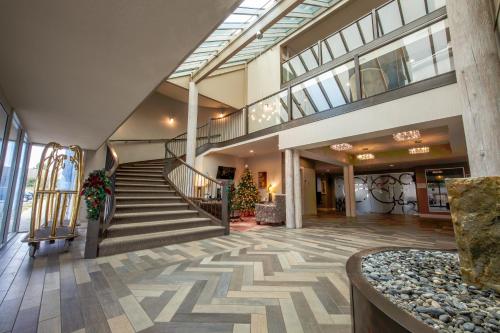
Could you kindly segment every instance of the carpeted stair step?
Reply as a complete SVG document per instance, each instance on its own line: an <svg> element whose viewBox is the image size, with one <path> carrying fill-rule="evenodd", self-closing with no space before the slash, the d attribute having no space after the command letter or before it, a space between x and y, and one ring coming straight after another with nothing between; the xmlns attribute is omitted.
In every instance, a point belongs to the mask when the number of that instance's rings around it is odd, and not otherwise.
<svg viewBox="0 0 500 333"><path fill-rule="evenodd" d="M144 183L163 184L165 184L165 180L162 178L152 177L154 178L148 177L143 178L133 177L121 176L117 176L116 178L116 182L125 182Z"/></svg>
<svg viewBox="0 0 500 333"><path fill-rule="evenodd" d="M144 179L145 178L159 178L164 179L163 172L148 172L128 171L117 170L116 175L116 177L131 177Z"/></svg>
<svg viewBox="0 0 500 333"><path fill-rule="evenodd" d="M116 199L117 204L142 204L169 203L182 202L182 198L178 196L150 196L146 194L142 196L117 196Z"/></svg>
<svg viewBox="0 0 500 333"><path fill-rule="evenodd" d="M126 189L116 188L114 192L118 195L116 196L124 197L129 196L136 197L140 196L159 197L173 196L177 196L176 192L174 190L162 189Z"/></svg>
<svg viewBox="0 0 500 333"><path fill-rule="evenodd" d="M164 184L141 183L128 182L116 182L116 188L122 189L130 189L132 190L137 189L150 190L154 190L167 189L165 190L171 189L170 185Z"/></svg>
<svg viewBox="0 0 500 333"><path fill-rule="evenodd" d="M115 213L113 217L111 222L112 224L127 223L132 223L150 221L159 221L163 220L184 218L197 217L199 212L192 210L185 209L183 210L167 210L150 212L126 213Z"/></svg>
<svg viewBox="0 0 500 333"><path fill-rule="evenodd" d="M122 224L112 224L107 230L107 237L119 237L143 234L161 232L166 231L200 227L210 225L210 219L199 217L194 218L178 219L155 221L151 221Z"/></svg>
<svg viewBox="0 0 500 333"><path fill-rule="evenodd" d="M171 203L137 203L129 204L131 203L124 204L117 201L116 209L116 213L129 213L136 212L134 213L145 212L151 212L173 210L188 210L188 204L183 202Z"/></svg>
<svg viewBox="0 0 500 333"><path fill-rule="evenodd" d="M204 227L191 228L169 231L149 233L129 236L106 238L100 243L99 250L99 256L105 256L114 254L140 250L196 240L224 235L224 228L219 226L202 226Z"/></svg>

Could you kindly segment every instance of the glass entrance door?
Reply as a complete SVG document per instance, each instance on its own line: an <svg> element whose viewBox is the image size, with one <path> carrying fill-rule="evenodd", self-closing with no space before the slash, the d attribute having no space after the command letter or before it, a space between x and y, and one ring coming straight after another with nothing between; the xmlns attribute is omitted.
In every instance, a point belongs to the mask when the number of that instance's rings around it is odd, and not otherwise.
<svg viewBox="0 0 500 333"><path fill-rule="evenodd" d="M8 233L7 238L9 239L17 233L18 229L18 225L19 215L22 203L25 197L23 189L24 187L26 175L26 165L28 154L29 147L29 143L28 136L24 133L22 143L21 150L19 151L18 166L16 170L15 178L10 207L9 222Z"/></svg>
<svg viewBox="0 0 500 333"><path fill-rule="evenodd" d="M10 201L12 197L11 193L13 184L14 176L16 168L18 146L21 129L20 130L20 125L15 116L12 120L8 138L6 150L0 180L0 243L3 243L6 239L6 232L8 220L8 210Z"/></svg>

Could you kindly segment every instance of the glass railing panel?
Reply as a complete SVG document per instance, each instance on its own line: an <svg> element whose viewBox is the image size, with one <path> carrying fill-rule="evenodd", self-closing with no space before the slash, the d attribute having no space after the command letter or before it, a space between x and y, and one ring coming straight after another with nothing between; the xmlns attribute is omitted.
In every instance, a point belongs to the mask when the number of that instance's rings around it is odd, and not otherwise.
<svg viewBox="0 0 500 333"><path fill-rule="evenodd" d="M250 133L287 122L289 117L288 114L288 91L284 90L259 102L253 104L248 107L248 131Z"/></svg>
<svg viewBox="0 0 500 333"><path fill-rule="evenodd" d="M356 81L355 75L354 62L352 61L319 75L295 86L291 88L292 94L292 118L297 119L319 112L329 110L335 107L349 103L356 99L356 93L353 89Z"/></svg>
<svg viewBox="0 0 500 333"><path fill-rule="evenodd" d="M359 57L362 88L364 98L391 90L454 70L452 49L451 50L447 20L443 20L369 53Z"/></svg>

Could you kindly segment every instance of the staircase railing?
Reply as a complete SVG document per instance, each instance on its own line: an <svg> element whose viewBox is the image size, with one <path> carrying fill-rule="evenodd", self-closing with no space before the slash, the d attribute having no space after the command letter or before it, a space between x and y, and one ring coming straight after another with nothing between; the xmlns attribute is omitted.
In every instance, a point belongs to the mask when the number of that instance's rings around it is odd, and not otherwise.
<svg viewBox="0 0 500 333"><path fill-rule="evenodd" d="M228 181L218 181L204 174L187 164L169 148L169 142L165 143L166 156L164 174L166 180L183 199L187 201L190 206L198 211L203 215L211 219L212 223L225 227L225 234L229 234L229 192L230 190ZM175 143L173 147L178 147Z"/></svg>
<svg viewBox="0 0 500 333"><path fill-rule="evenodd" d="M111 189L110 193L106 194L106 198L100 216L100 227L99 238L101 239L105 237L106 231L109 226L115 211L116 207L115 189L116 177L116 171L119 165L119 161L117 153L113 146L107 141L107 147L105 167L106 175L110 178L111 182Z"/></svg>
<svg viewBox="0 0 500 333"><path fill-rule="evenodd" d="M98 221L88 221L87 230L85 242L84 258L89 259L98 257L99 245L103 238L105 238L107 229L109 226L116 209L115 188L115 182L116 178L115 174L119 164L118 156L113 146L107 141L106 159L105 162L105 170L106 176L110 178L111 182L111 189L110 193L107 193L104 203L101 207Z"/></svg>

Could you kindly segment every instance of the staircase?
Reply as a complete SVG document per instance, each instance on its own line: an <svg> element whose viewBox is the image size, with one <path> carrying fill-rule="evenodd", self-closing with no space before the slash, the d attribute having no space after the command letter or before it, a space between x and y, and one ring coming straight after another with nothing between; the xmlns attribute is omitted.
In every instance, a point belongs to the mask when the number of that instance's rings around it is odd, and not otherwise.
<svg viewBox="0 0 500 333"><path fill-rule="evenodd" d="M115 188L116 208L105 238L99 245L99 256L103 256L144 249L224 235L224 227L212 225L210 219L202 216L195 210L189 207L188 203L165 181L163 174L164 161L160 160L131 163L120 165L116 172Z"/></svg>

